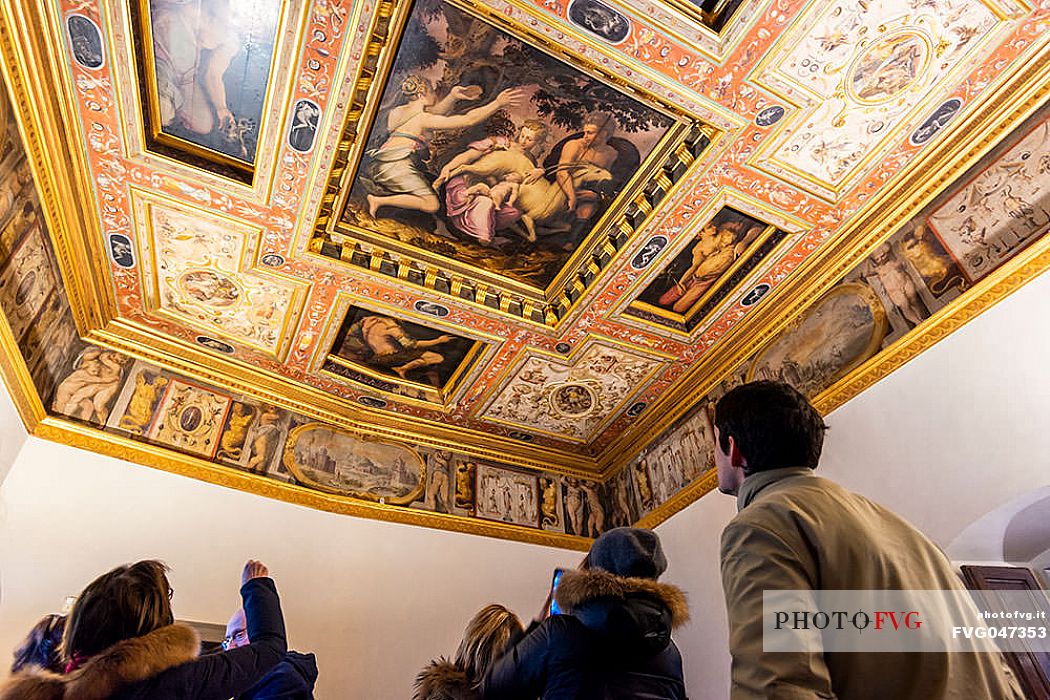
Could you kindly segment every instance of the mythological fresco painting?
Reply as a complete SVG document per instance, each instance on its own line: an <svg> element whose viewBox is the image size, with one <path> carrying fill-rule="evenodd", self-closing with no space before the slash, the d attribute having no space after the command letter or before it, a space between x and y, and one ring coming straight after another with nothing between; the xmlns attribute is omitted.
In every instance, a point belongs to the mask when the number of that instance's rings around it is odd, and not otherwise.
<svg viewBox="0 0 1050 700"><path fill-rule="evenodd" d="M566 477L563 481L564 494L563 499L566 533L593 538L610 528L606 523L608 506L602 493L602 485L596 482L570 477Z"/></svg>
<svg viewBox="0 0 1050 700"><path fill-rule="evenodd" d="M640 512L648 514L712 467L714 441L706 414L728 389L748 379L775 379L786 381L813 399L833 387L861 365L923 325L928 319L1050 230L1050 104L1041 108L882 244L796 319L788 328L714 388L624 470Z"/></svg>
<svg viewBox="0 0 1050 700"><path fill-rule="evenodd" d="M483 344L474 340L352 305L348 310L342 325L325 362L325 369L351 379L366 380L369 376L383 378L397 382L406 382L442 390L468 367L472 359L481 351ZM344 370L359 370L349 374Z"/></svg>
<svg viewBox="0 0 1050 700"><path fill-rule="evenodd" d="M713 306L717 304L745 274L754 268L787 234L748 215L727 207L717 212L699 231L692 242L674 257L646 287L628 309L627 314L682 330L691 330Z"/></svg>
<svg viewBox="0 0 1050 700"><path fill-rule="evenodd" d="M671 119L452 4L438 0L418 0L413 6L341 218L346 224L543 289L551 282L673 124Z"/></svg>
<svg viewBox="0 0 1050 700"><path fill-rule="evenodd" d="M282 6L280 0L132 0L141 26L141 76L151 139L159 144L224 163L249 168L254 164Z"/></svg>
<svg viewBox="0 0 1050 700"><path fill-rule="evenodd" d="M477 485L477 516L482 518L501 521L534 527L539 523L539 505L538 480L536 475L502 468L479 462L476 473Z"/></svg>

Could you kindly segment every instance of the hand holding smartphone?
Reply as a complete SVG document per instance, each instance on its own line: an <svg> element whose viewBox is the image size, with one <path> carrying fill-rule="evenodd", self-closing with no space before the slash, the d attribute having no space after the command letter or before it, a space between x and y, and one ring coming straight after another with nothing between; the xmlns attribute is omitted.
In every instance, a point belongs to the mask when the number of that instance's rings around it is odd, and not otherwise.
<svg viewBox="0 0 1050 700"><path fill-rule="evenodd" d="M558 605L555 596L556 590L565 571L563 568L555 568L553 573L549 599L548 615L562 614L563 612Z"/></svg>

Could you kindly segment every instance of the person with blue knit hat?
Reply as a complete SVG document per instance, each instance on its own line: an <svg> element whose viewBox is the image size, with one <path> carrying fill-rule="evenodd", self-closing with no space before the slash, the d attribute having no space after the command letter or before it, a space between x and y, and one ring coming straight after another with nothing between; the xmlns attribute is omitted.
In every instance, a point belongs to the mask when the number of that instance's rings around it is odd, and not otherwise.
<svg viewBox="0 0 1050 700"><path fill-rule="evenodd" d="M482 687L483 698L546 700L590 698L598 699L643 698L654 700L685 700L681 654L671 638L671 631L688 621L689 612L684 593L676 587L656 581L668 566L657 533L647 529L623 527L608 531L595 540L581 568L564 574L555 592L556 601L565 614L553 614L535 625L494 664Z"/></svg>

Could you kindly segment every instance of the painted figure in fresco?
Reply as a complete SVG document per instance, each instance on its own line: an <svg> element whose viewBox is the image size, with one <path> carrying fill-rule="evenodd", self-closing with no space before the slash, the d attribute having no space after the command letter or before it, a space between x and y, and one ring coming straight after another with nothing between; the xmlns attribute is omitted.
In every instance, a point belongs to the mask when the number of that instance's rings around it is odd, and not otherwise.
<svg viewBox="0 0 1050 700"><path fill-rule="evenodd" d="M659 306L670 308L677 313L685 313L691 308L747 248L763 230L761 226L753 226L745 232L746 222L740 219L732 218L717 225L713 222L705 224L692 247L692 263L677 282L658 299Z"/></svg>
<svg viewBox="0 0 1050 700"><path fill-rule="evenodd" d="M444 363L446 357L432 348L453 341L453 337L446 334L427 340L418 340L411 337L397 320L386 316L369 315L351 325L347 331L340 349L340 354L347 354L373 366L393 371L402 378L406 378L409 373L418 370L428 370L424 373L432 386L440 387L439 372L426 369Z"/></svg>
<svg viewBox="0 0 1050 700"><path fill-rule="evenodd" d="M266 407L260 415L251 440L251 451L249 459L245 466L250 473L266 474L279 443L281 430L279 423L280 415L273 407Z"/></svg>
<svg viewBox="0 0 1050 700"><path fill-rule="evenodd" d="M596 537L604 531L605 527L605 511L598 490L598 486L595 482L581 481L580 488L584 495L588 508L588 510L585 534L592 537Z"/></svg>
<svg viewBox="0 0 1050 700"><path fill-rule="evenodd" d="M624 477L614 479L613 486L613 495L615 506L612 516L612 520L615 526L620 527L630 526L632 518L627 489L627 483Z"/></svg>
<svg viewBox="0 0 1050 700"><path fill-rule="evenodd" d="M930 290L936 295L943 293L950 283L947 279L951 268L947 256L938 251L930 240L931 233L927 227L920 223L901 239L899 246L900 252L907 259L923 278ZM955 280L961 282L962 278L956 275Z"/></svg>
<svg viewBox="0 0 1050 700"><path fill-rule="evenodd" d="M870 274L880 281L889 299L898 309L905 320L912 327L918 326L930 313L919 294L918 289L903 263L894 253L890 244L886 243L878 248L869 260L871 270Z"/></svg>
<svg viewBox="0 0 1050 700"><path fill-rule="evenodd" d="M167 377L155 376L146 372L140 372L135 379L135 388L124 413L119 420L118 427L134 432L142 433L152 420L154 406L161 391L168 383Z"/></svg>
<svg viewBox="0 0 1050 700"><path fill-rule="evenodd" d="M464 510L473 511L475 504L475 496L474 483L476 471L476 463L472 462L460 462L456 468L456 491L455 502L457 507Z"/></svg>
<svg viewBox="0 0 1050 700"><path fill-rule="evenodd" d="M52 406L53 410L64 415L104 425L109 415L109 404L119 391L125 365L129 362L129 358L113 351L105 350L95 346L90 346L82 352L74 362L74 369L58 386Z"/></svg>
<svg viewBox="0 0 1050 700"><path fill-rule="evenodd" d="M228 106L223 76L240 48L240 38L231 29L234 24L229 0L215 0L208 2L195 2L184 0L151 0L151 14L158 90L162 126L167 127L177 124L191 132L202 135L210 134L216 129L225 134L235 134L238 121Z"/></svg>
<svg viewBox="0 0 1050 700"><path fill-rule="evenodd" d="M463 194L472 199L481 196L489 198L495 210L505 206L513 206L517 200L523 178L519 173L507 173L497 184L490 186L482 181L466 189Z"/></svg>
<svg viewBox="0 0 1050 700"><path fill-rule="evenodd" d="M558 484L556 479L544 477L540 479L541 491L541 504L542 526L547 527L555 527L559 524L560 520L557 510L557 492Z"/></svg>
<svg viewBox="0 0 1050 700"><path fill-rule="evenodd" d="M232 281L209 270L193 270L183 275L181 279L181 285L187 294L196 301L213 306L225 307L236 303L240 295L240 291Z"/></svg>
<svg viewBox="0 0 1050 700"><path fill-rule="evenodd" d="M434 183L435 189L446 183L445 188L446 215L452 226L460 232L485 244L491 243L497 232L511 227L522 218L523 212L516 205L523 185L529 190L528 186L538 181L544 172L538 165L539 156L549 139L549 129L546 123L530 118L521 125L514 139L498 134L469 144L468 148L451 159L444 167ZM486 200L474 190L478 185L505 180L512 176L519 182L513 202L499 202Z"/></svg>
<svg viewBox="0 0 1050 700"><path fill-rule="evenodd" d="M424 500L424 507L430 510L439 510L446 513L449 509L449 481L448 470L452 457L451 452L445 451L437 451L430 454L428 459L429 479ZM440 509L437 503L440 499Z"/></svg>
<svg viewBox="0 0 1050 700"><path fill-rule="evenodd" d="M644 510L650 510L654 507L652 487L649 480L648 471L647 460L644 458L635 462L632 467L642 506Z"/></svg>
<svg viewBox="0 0 1050 700"><path fill-rule="evenodd" d="M249 405L239 402L234 402L227 426L220 440L219 457L235 460L240 458L246 441L248 429L255 415L254 409Z"/></svg>
<svg viewBox="0 0 1050 700"><path fill-rule="evenodd" d="M580 480L573 478L566 478L565 483L564 505L568 516L568 523L573 534L580 535L585 535L584 528L584 498L583 493L580 488Z"/></svg>
<svg viewBox="0 0 1050 700"><path fill-rule="evenodd" d="M293 119L288 138L289 143L296 151L307 152L312 147L318 126L321 111L318 106L307 100L299 100L296 104Z"/></svg>
<svg viewBox="0 0 1050 700"><path fill-rule="evenodd" d="M439 211L440 202L422 166L430 157L430 145L427 138L432 131L463 129L481 123L501 109L516 106L525 99L524 89L514 88L501 91L493 101L458 115L449 115L458 101L479 99L483 89L478 86L455 86L439 101L428 78L418 75L410 75L401 83L401 92L407 102L389 111L386 125L389 135L382 145L367 152L369 163L368 179L374 192L367 196L369 214L375 217L382 206L432 213Z"/></svg>
<svg viewBox="0 0 1050 700"><path fill-rule="evenodd" d="M610 114L596 113L587 116L584 121L582 135L565 143L560 155L556 175L557 184L565 194L567 209L575 213L578 219L589 219L597 207L597 195L593 191L579 188L579 183L573 180L573 172L579 164L587 163L597 166L606 171L610 171L619 154L609 143L609 139L614 135L618 125Z"/></svg>

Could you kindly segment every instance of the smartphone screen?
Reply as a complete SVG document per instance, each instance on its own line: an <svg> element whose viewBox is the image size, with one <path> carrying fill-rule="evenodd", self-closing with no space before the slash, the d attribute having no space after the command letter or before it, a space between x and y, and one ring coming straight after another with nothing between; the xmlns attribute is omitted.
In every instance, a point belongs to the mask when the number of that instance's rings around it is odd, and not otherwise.
<svg viewBox="0 0 1050 700"><path fill-rule="evenodd" d="M556 568L553 574L551 588L551 601L549 611L550 615L562 614L562 610L558 605L555 599L555 592L562 576L565 570L560 568Z"/></svg>

